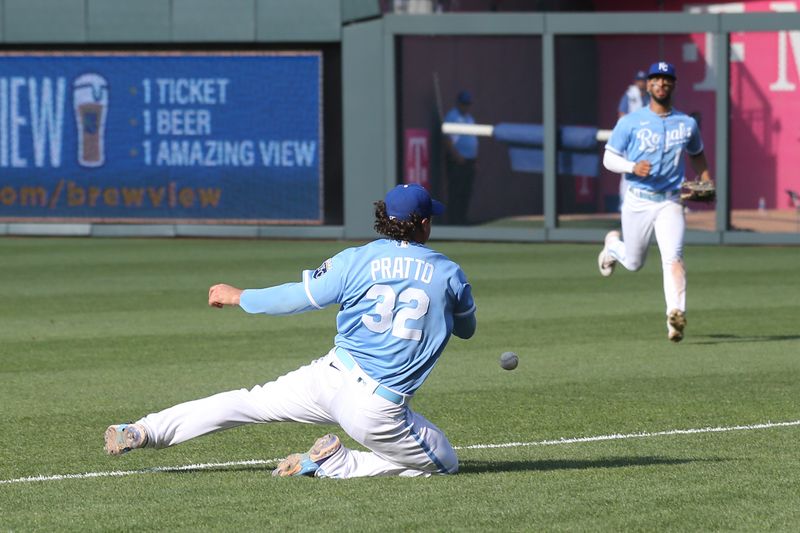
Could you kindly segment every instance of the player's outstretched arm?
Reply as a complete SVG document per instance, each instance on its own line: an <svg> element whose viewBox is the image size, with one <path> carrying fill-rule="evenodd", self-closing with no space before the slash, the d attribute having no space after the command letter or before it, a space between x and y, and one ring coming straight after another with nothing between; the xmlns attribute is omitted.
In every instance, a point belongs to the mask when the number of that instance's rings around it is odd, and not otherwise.
<svg viewBox="0 0 800 533"><path fill-rule="evenodd" d="M212 286L209 290L209 306L221 308L227 305L238 305L245 311L249 313L261 313L273 315L286 315L322 308L309 301L302 283L288 283L278 286L261 289L241 289L225 284L219 284Z"/></svg>
<svg viewBox="0 0 800 533"><path fill-rule="evenodd" d="M209 288L209 306L221 308L225 305L239 305L240 301L240 296L243 290L226 284L216 284Z"/></svg>
<svg viewBox="0 0 800 533"><path fill-rule="evenodd" d="M262 289L247 289L241 293L239 305L245 312L253 314L282 315L289 315L323 308L328 302L323 301L323 305L318 305L316 301L310 300L310 292L306 292L306 287L301 281L296 283L287 283Z"/></svg>

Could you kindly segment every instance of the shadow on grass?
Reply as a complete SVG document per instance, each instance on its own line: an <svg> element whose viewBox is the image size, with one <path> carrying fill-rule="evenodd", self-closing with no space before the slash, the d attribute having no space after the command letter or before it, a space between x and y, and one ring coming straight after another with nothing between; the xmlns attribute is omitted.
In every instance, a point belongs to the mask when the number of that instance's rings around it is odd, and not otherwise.
<svg viewBox="0 0 800 533"><path fill-rule="evenodd" d="M762 342L787 341L796 340L800 340L800 335L745 335L723 334L711 334L709 335L701 335L694 338L707 339L703 340L692 341L691 344L711 344L711 345L727 343Z"/></svg>
<svg viewBox="0 0 800 533"><path fill-rule="evenodd" d="M726 459L679 459L645 456L647 457L618 457L590 460L551 460L529 461L461 461L459 473L468 474L527 471L576 470L606 468L617 468L637 466L671 465L680 465L700 461L704 462L722 461ZM258 465L228 465L213 468L203 467L178 467L174 468L166 467L161 467L150 469L144 469L144 471L168 474L195 474L202 471L204 475L237 472L262 472L270 476L274 466Z"/></svg>
<svg viewBox="0 0 800 533"><path fill-rule="evenodd" d="M590 460L552 460L530 461L505 461L501 462L483 461L462 461L460 468L460 473L477 473L500 472L532 471L571 470L606 468L616 468L636 466L670 465L680 465L700 461L699 459L676 459L645 456L647 457L618 457ZM721 461L724 459L713 459L710 461Z"/></svg>

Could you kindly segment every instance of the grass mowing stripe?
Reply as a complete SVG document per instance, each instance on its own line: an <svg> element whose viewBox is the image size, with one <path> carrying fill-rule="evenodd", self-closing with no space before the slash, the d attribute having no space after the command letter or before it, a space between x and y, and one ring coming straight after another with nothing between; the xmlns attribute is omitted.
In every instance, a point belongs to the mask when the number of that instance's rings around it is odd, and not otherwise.
<svg viewBox="0 0 800 533"><path fill-rule="evenodd" d="M676 435L682 435L765 429L781 427L800 426L800 420L785 422L771 422L749 425L741 425L725 427L712 427L688 429L678 429L655 432L645 432L626 434L615 434L587 437L562 438L555 440L548 440L533 442L518 442L498 444L480 444L454 447L455 450L490 449L553 445L652 437ZM116 477L157 472L173 472L203 470L233 466L260 465L275 464L282 459L262 460L251 460L216 463L208 463L187 465L171 467L156 467L144 469L127 471L94 472L79 474L66 474L46 476L35 476L6 480L0 480L0 485L6 484L41 481L56 481L70 479L82 479L104 477Z"/></svg>

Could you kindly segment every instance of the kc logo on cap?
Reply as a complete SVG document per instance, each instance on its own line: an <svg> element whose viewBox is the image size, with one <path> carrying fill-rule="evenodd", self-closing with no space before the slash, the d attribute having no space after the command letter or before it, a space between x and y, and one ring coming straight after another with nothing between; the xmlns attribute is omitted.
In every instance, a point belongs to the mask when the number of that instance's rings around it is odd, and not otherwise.
<svg viewBox="0 0 800 533"><path fill-rule="evenodd" d="M648 73L648 77L659 76L666 76L671 77L677 79L675 67L671 64L665 61L661 61L652 64L649 69Z"/></svg>

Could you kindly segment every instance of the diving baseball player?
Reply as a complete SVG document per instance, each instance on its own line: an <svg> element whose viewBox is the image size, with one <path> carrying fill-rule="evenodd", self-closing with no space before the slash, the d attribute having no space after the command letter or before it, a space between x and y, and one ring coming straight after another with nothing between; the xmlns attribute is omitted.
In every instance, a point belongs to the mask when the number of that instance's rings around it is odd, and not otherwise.
<svg viewBox="0 0 800 533"><path fill-rule="evenodd" d="M692 167L702 180L711 181L698 126L694 119L672 107L672 98L677 78L674 65L664 62L656 62L648 70L647 86L650 97L649 106L624 116L619 119L605 148L604 165L610 171L624 173L629 185L621 212L622 236L618 230L606 234L604 246L598 257L598 265L602 276L611 276L617 262L633 272L641 269L644 264L649 243L654 231L661 256L666 307L668 338L675 343L682 340L686 323L686 271L683 258L683 247L685 224L683 209L680 199L681 186L685 178L683 152L687 153Z"/></svg>
<svg viewBox="0 0 800 533"><path fill-rule="evenodd" d="M112 425L105 432L105 449L114 456L141 447L164 448L199 436L243 424L289 421L319 424L338 424L353 439L371 451L346 449L334 433L319 438L307 453L290 455L272 473L281 477L303 475L337 478L392 475L411 476L457 473L457 455L442 430L409 407L413 395L430 374L452 334L467 340L476 330L475 305L466 276L456 263L425 245L430 236L432 216L441 214L445 208L418 185L401 185L388 192L384 201L376 202L376 231L385 237L360 247L345 249L314 270L304 270L301 282L254 290L242 290L222 283L209 289L209 306L239 305L245 312L284 315L320 309L332 304L340 306L333 350L315 361L263 385L223 393L182 404L146 416L135 423Z"/></svg>

